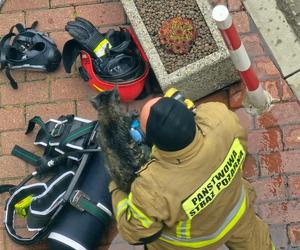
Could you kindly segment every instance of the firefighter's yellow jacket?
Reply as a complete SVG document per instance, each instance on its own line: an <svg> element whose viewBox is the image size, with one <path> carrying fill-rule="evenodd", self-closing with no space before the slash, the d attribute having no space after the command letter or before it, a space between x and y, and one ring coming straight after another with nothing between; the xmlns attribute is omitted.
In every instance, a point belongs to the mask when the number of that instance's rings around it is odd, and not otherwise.
<svg viewBox="0 0 300 250"><path fill-rule="evenodd" d="M110 188L112 195L114 214L117 221L119 232L125 240L132 244L151 241L156 238L158 239L147 245L149 249L161 250L166 249L206 249L220 242L224 242L230 233L245 215L254 199L254 193L250 186L242 177L242 169L246 154L246 142L247 134L240 124L238 117L222 103L211 102L201 105L197 108L195 118L197 126L197 131L193 142L184 149L174 152L167 152L154 148L151 160L139 171L138 176L133 183L129 195L119 190L112 181Z"/></svg>

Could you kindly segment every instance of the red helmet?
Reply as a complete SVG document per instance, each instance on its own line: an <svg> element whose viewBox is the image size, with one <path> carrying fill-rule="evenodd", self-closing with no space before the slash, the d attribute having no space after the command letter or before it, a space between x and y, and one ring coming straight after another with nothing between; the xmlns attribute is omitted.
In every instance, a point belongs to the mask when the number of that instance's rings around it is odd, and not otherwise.
<svg viewBox="0 0 300 250"><path fill-rule="evenodd" d="M72 65L78 54L80 54L81 64L79 71L82 78L89 83L89 86L100 92L110 90L117 86L120 94L121 101L126 102L132 101L139 96L143 89L149 73L150 67L149 62L142 48L134 35L132 30L130 29L121 28L120 31L112 31L112 34L118 34L114 37L110 35L109 30L106 34L106 37L117 40L117 43L121 44L119 47L121 51L126 45L131 53L130 55L118 52L118 47L111 49L112 53L115 53L112 61L109 56L110 50L106 51L108 56L103 59L108 61L103 61L96 58L87 50L81 47L77 48L77 53L74 44L74 40L71 40L65 44L63 55L66 59L64 63L66 71L70 71ZM124 39L123 43L119 41ZM72 58L70 60L70 53Z"/></svg>

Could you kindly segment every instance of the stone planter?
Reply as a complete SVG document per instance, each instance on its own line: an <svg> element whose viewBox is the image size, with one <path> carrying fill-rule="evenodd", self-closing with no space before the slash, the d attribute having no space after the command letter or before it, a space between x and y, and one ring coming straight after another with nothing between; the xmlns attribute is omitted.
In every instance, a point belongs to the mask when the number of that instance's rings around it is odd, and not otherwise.
<svg viewBox="0 0 300 250"><path fill-rule="evenodd" d="M0 0L0 8L1 8L5 1L6 0Z"/></svg>
<svg viewBox="0 0 300 250"><path fill-rule="evenodd" d="M163 91L164 91L171 87L175 87L181 91L184 95L193 100L195 100L214 92L231 84L239 79L238 73L235 69L229 55L229 53L218 30L211 17L211 7L207 0L195 0L214 41L216 45L216 51L196 61L194 61L172 72L168 73L165 66L153 41L139 12L134 0L121 0L125 11L138 38L149 60L153 70ZM175 1L178 6L185 1Z"/></svg>

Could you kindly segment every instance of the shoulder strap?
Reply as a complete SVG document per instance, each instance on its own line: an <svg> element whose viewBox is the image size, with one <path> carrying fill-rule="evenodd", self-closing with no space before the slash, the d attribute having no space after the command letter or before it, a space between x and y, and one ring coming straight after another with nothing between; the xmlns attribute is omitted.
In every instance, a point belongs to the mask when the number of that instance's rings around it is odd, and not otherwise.
<svg viewBox="0 0 300 250"><path fill-rule="evenodd" d="M43 238L46 234L48 229L46 228L40 231L39 231L32 236L28 238L26 238L19 236L16 232L14 227L14 223L15 205L21 200L26 197L35 193L36 194L42 193L45 189L45 185L42 183L35 183L37 184L32 184L25 187L22 187L14 192L12 195L7 201L5 208L5 216L4 221L5 227L10 238L15 242L19 244L26 245L28 245L36 243Z"/></svg>
<svg viewBox="0 0 300 250"><path fill-rule="evenodd" d="M13 89L18 89L18 85L16 81L14 79L10 73L10 69L8 65L7 65L5 69L5 71L6 75L10 82L10 86L11 85Z"/></svg>
<svg viewBox="0 0 300 250"><path fill-rule="evenodd" d="M71 141L75 140L80 137L87 134L91 133L94 129L96 125L97 122L94 121L86 124L75 130L71 133L65 138L63 140L60 144L61 147L63 147L68 143Z"/></svg>
<svg viewBox="0 0 300 250"><path fill-rule="evenodd" d="M9 80L11 85L14 89L18 89L18 87L17 83L14 79L10 73L9 64L8 60L7 59L7 54L10 48L11 48L10 41L13 36L16 36L15 32L14 34L13 31L15 27L19 33L26 31L25 30L24 26L21 24L19 23L11 27L9 33L2 38L0 44L0 68L1 70L5 69L5 71L6 75Z"/></svg>
<svg viewBox="0 0 300 250"><path fill-rule="evenodd" d="M34 128L37 123L41 128L43 131L47 133L47 135L51 135L50 134L46 127L45 123L41 118L40 116L37 116L33 117L33 118L29 120L28 126L26 131L25 134L27 134L33 131Z"/></svg>
<svg viewBox="0 0 300 250"><path fill-rule="evenodd" d="M15 145L11 153L13 155L36 167L38 168L41 157L38 156L33 153L32 153L17 145Z"/></svg>

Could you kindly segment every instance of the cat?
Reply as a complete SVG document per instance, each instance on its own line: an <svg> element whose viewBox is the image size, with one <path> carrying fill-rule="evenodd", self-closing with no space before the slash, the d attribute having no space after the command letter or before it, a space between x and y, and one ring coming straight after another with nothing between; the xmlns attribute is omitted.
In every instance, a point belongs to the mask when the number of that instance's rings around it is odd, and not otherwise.
<svg viewBox="0 0 300 250"><path fill-rule="evenodd" d="M117 89L116 88L111 91L106 91L102 92L92 99L91 102L93 106L97 111L99 125L97 129L97 134L96 138L97 142L100 146L106 160L106 166L111 177L122 191L129 193L130 191L131 184L136 177L136 171L147 162L149 149L146 145L140 145L133 140L129 132L132 120L132 116L127 112L122 112L120 106L120 97Z"/></svg>

